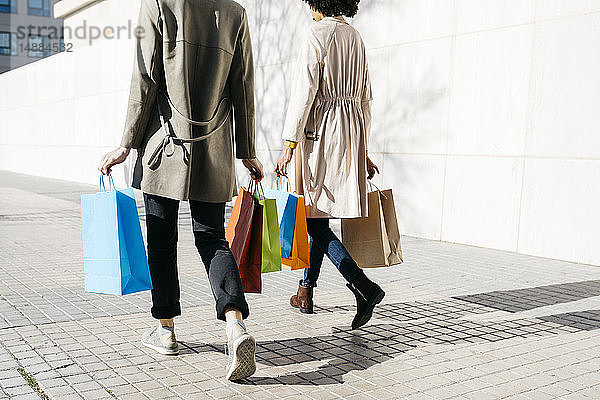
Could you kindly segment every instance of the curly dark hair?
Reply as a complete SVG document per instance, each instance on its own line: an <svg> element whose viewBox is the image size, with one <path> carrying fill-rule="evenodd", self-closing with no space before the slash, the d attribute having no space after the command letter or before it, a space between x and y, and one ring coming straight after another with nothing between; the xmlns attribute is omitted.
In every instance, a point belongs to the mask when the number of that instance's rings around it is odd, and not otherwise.
<svg viewBox="0 0 600 400"><path fill-rule="evenodd" d="M358 6L361 0L303 0L311 7L316 10L320 12L324 15L329 17L343 15L349 17L354 17L358 11Z"/></svg>

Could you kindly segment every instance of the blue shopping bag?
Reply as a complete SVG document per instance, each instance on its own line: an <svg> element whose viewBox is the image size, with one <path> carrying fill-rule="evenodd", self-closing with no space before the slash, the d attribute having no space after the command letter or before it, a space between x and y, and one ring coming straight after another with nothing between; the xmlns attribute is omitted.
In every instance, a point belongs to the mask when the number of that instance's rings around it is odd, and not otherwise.
<svg viewBox="0 0 600 400"><path fill-rule="evenodd" d="M277 204L277 212L279 223L280 236L281 254L282 258L289 258L291 257L296 215L297 200L297 196L289 192L289 181L288 183L287 190L279 190L280 184L279 177L278 179L277 185L278 190L270 189L264 190L264 196L268 199L275 199Z"/></svg>
<svg viewBox="0 0 600 400"><path fill-rule="evenodd" d="M88 292L123 295L153 289L133 189L116 190L111 176L109 176L109 192L105 189L103 177L100 176L100 193L81 196L81 205L85 290Z"/></svg>

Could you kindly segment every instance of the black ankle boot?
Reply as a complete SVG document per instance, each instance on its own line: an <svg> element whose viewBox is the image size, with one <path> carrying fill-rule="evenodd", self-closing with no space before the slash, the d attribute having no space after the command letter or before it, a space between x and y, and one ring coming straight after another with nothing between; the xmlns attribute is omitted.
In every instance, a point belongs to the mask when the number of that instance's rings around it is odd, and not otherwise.
<svg viewBox="0 0 600 400"><path fill-rule="evenodd" d="M357 329L365 325L371 319L374 307L381 302L385 295L385 292L375 283L368 279L368 278L365 274L361 274L356 280L346 286L354 293L357 303L357 312L352 322L352 329Z"/></svg>

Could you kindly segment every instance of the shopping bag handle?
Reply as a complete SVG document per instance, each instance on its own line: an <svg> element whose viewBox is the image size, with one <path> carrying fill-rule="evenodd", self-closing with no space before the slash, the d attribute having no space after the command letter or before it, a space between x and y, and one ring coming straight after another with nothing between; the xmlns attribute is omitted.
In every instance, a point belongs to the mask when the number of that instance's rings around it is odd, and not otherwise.
<svg viewBox="0 0 600 400"><path fill-rule="evenodd" d="M264 189L262 185L262 182L258 182L257 188L257 192L259 200L263 200L266 199L264 192Z"/></svg>
<svg viewBox="0 0 600 400"><path fill-rule="evenodd" d="M377 190L382 197L387 200L387 198L377 186L370 180L368 180L368 183Z"/></svg>
<svg viewBox="0 0 600 400"><path fill-rule="evenodd" d="M248 192L254 197L260 199L260 192L258 186L260 184L257 180L252 177L251 177L249 182L248 185ZM264 198L264 193L263 196Z"/></svg>
<svg viewBox="0 0 600 400"><path fill-rule="evenodd" d="M290 182L288 177L286 176L278 176L276 179L276 186L277 190L282 190L283 188L283 182L284 178L287 184L286 189L287 192L290 192Z"/></svg>
<svg viewBox="0 0 600 400"><path fill-rule="evenodd" d="M104 175L100 175L99 182L99 191L102 192L107 192L106 187L104 181ZM116 190L116 186L112 176L109 172L108 177L109 189L108 191Z"/></svg>

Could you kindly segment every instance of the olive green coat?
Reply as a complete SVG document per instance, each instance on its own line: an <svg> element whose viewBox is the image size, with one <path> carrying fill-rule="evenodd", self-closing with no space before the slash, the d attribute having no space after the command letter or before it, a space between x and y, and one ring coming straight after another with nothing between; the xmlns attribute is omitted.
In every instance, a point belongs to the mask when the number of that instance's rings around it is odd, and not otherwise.
<svg viewBox="0 0 600 400"><path fill-rule="evenodd" d="M234 158L243 159L255 157L254 80L252 50L246 12L239 4L230 0L143 0L138 24L141 29L137 44L125 129L121 146L139 150L134 173L133 186L147 193L182 200L188 199L209 202L229 202L236 193Z"/></svg>

